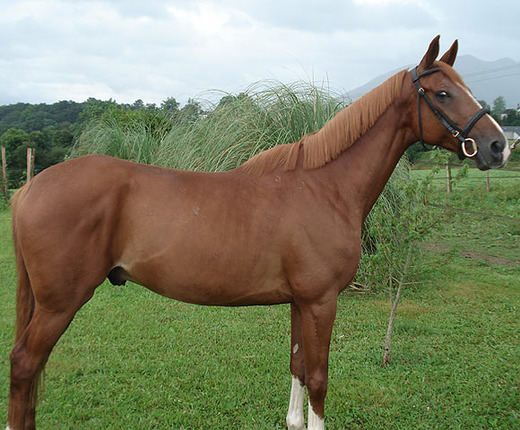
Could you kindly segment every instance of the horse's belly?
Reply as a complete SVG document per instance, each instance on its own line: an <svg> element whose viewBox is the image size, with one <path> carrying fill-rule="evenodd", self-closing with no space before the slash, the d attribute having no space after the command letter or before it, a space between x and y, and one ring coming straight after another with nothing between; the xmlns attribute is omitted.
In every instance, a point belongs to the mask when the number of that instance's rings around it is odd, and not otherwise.
<svg viewBox="0 0 520 430"><path fill-rule="evenodd" d="M123 267L128 274L128 279L164 296L177 300L190 303L206 305L233 306L260 305L287 303L292 300L291 290L286 280L280 275L281 271L276 265L273 267L264 261L251 265L244 261L229 261L219 264L203 257L198 257L186 262L153 260L134 263Z"/></svg>
<svg viewBox="0 0 520 430"><path fill-rule="evenodd" d="M170 282L136 282L157 293L170 298L184 302L203 305L226 306L272 305L273 304L288 303L292 300L292 296L289 290L285 288L264 286L263 288L256 285L235 285L217 284L213 283L207 284L202 283L194 284L179 284L173 280Z"/></svg>

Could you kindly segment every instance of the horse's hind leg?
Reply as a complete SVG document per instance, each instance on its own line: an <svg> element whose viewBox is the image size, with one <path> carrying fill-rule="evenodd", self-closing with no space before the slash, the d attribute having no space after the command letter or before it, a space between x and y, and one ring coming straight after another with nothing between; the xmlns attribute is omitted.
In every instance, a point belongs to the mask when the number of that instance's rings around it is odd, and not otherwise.
<svg viewBox="0 0 520 430"><path fill-rule="evenodd" d="M290 366L292 377L292 383L289 407L286 419L288 430L305 430L304 413L303 409L305 394L305 388L304 384L305 378L305 368L303 348L303 341L301 320L301 316L299 311L295 304L291 304L291 362Z"/></svg>
<svg viewBox="0 0 520 430"><path fill-rule="evenodd" d="M35 430L35 410L36 392L41 372L54 346L69 325L79 307L71 309L56 311L50 311L36 304L33 316L29 324L11 352L11 381L9 401L8 423L7 428L13 430Z"/></svg>

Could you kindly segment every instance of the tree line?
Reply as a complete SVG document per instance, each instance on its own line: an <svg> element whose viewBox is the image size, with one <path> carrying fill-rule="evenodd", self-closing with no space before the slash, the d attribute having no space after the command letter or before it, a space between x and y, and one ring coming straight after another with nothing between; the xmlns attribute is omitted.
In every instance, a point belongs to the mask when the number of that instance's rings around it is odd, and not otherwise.
<svg viewBox="0 0 520 430"><path fill-rule="evenodd" d="M99 100L91 97L86 102L62 101L51 104L42 103L38 104L20 103L0 106L0 146L5 147L6 155L8 184L10 188L18 188L23 182L26 175L26 155L28 147L36 149L35 166L35 173L63 161L70 156L74 144L89 124L99 121L109 112L118 111L122 122L128 119L132 115L145 115L151 118L160 116L171 121L185 120L190 121L195 121L204 113L199 102L191 99L181 108L180 104L171 96L165 100L158 106L154 104L146 104L141 100L137 100L132 104L120 104L113 100Z"/></svg>
<svg viewBox="0 0 520 430"><path fill-rule="evenodd" d="M518 105L516 109L512 108L506 108L507 105L506 100L503 96L498 96L494 101L491 110L493 117L503 126L520 126L520 105Z"/></svg>

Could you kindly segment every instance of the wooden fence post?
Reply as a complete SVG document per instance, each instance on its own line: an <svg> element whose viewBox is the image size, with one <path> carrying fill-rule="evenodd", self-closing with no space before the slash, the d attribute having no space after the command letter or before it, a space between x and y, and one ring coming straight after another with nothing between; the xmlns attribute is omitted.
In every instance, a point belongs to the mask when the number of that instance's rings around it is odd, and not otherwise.
<svg viewBox="0 0 520 430"><path fill-rule="evenodd" d="M451 168L448 161L447 163L446 161L446 178L447 192L450 193L452 192L452 185Z"/></svg>
<svg viewBox="0 0 520 430"><path fill-rule="evenodd" d="M27 182L28 182L33 178L34 174L34 169L35 149L33 148L29 148L28 146L27 151Z"/></svg>
<svg viewBox="0 0 520 430"><path fill-rule="evenodd" d="M2 166L2 179L3 177L2 186L2 193L5 197L6 200L8 200L8 184L7 179L6 158L6 154L5 147L2 146L0 149L1 154Z"/></svg>

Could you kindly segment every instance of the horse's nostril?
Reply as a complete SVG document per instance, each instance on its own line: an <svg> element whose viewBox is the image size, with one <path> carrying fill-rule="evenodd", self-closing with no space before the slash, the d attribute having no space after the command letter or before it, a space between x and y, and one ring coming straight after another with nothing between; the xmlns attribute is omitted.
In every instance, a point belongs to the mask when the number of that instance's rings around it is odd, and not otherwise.
<svg viewBox="0 0 520 430"><path fill-rule="evenodd" d="M501 155L505 147L505 146L504 142L498 140L491 143L490 148L493 155Z"/></svg>

